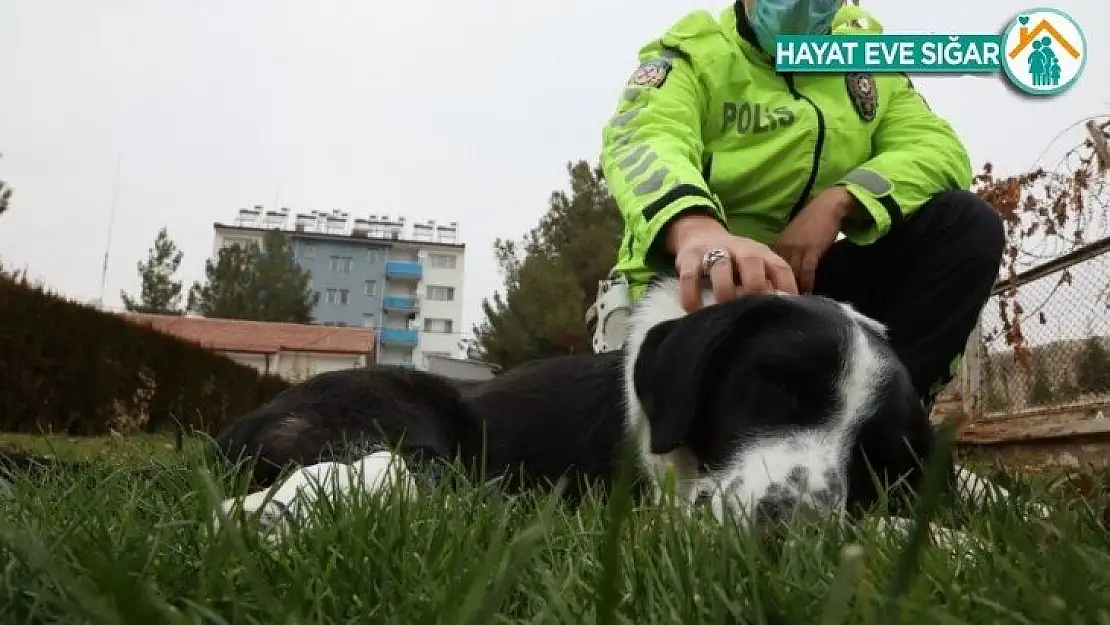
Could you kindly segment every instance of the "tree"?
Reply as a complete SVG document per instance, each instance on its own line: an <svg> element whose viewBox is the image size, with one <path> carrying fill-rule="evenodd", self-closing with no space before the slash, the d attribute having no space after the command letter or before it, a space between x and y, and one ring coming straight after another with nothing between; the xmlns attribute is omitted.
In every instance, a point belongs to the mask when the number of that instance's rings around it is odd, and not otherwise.
<svg viewBox="0 0 1110 625"><path fill-rule="evenodd" d="M1004 378L996 370L998 364L994 362L994 358L988 358L984 360L983 381L983 386L985 386L984 403L984 408L990 412L996 412L1009 407L1009 399L1000 387L1000 383L1005 384Z"/></svg>
<svg viewBox="0 0 1110 625"><path fill-rule="evenodd" d="M1054 398L1054 393L1044 361L1044 357L1042 353L1034 351L1031 357L1032 378L1029 393L1029 404L1039 406L1050 404Z"/></svg>
<svg viewBox="0 0 1110 625"><path fill-rule="evenodd" d="M1100 157L1097 145L1110 139L1110 118L1087 125L1091 136L1072 148L1050 169L1039 167L1027 172L1010 176L996 176L992 165L987 163L973 181L973 189L999 213L1004 223L1006 246L1000 275L1006 287L995 299L1001 323L999 330L982 334L984 346L999 338L1013 350L1014 360L1027 367L1031 351L1025 344L1023 324L1034 315L1026 313L1018 295L1018 276L1027 266L1044 262L1043 249L1057 249L1062 254L1085 245L1088 231L1097 231L1105 214L1103 208L1110 197L1107 186L1103 184L1105 163ZM1072 285L1071 270L1065 269L1058 274L1054 295L1067 297L1065 288ZM1044 325L1047 319L1042 301L1036 318Z"/></svg>
<svg viewBox="0 0 1110 625"><path fill-rule="evenodd" d="M13 191L10 187L5 184L1 179L0 182L0 215L7 211Z"/></svg>
<svg viewBox="0 0 1110 625"><path fill-rule="evenodd" d="M1 180L0 181L0 214L6 212L9 207L10 199L13 193L12 189ZM0 157L2 157L1 153Z"/></svg>
<svg viewBox="0 0 1110 625"><path fill-rule="evenodd" d="M121 291L121 297L127 311L161 314L180 314L183 284L180 280L173 279L180 266L184 255L169 236L167 230L164 226L159 230L152 247L148 249L148 260L137 263L137 269L141 279L141 291L138 300Z"/></svg>
<svg viewBox="0 0 1110 625"><path fill-rule="evenodd" d="M1082 393L1077 384L1070 376L1066 376L1058 385L1055 392L1056 398L1063 402L1069 402L1078 399Z"/></svg>
<svg viewBox="0 0 1110 625"><path fill-rule="evenodd" d="M5 184L1 179L0 182L0 215L7 211L9 207L10 199L12 195L12 189ZM7 277L14 278L16 274L7 272L4 268L3 263L0 263L0 278Z"/></svg>
<svg viewBox="0 0 1110 625"><path fill-rule="evenodd" d="M482 355L476 339L472 337L460 339L458 346L464 357L468 359L480 360Z"/></svg>
<svg viewBox="0 0 1110 625"><path fill-rule="evenodd" d="M503 288L482 303L484 320L473 328L472 354L505 370L529 360L563 354L582 353L590 350L590 340L584 320L585 311L595 298L599 281L605 278L615 263L623 225L620 214L599 170L581 161L567 164L571 192L555 191L550 196L548 210L537 225L519 241L498 239L493 246L503 279Z"/></svg>
<svg viewBox="0 0 1110 625"><path fill-rule="evenodd" d="M1080 394L1101 394L1110 392L1110 356L1100 336L1091 336L1084 340L1083 345L1076 355L1075 359L1076 385Z"/></svg>
<svg viewBox="0 0 1110 625"><path fill-rule="evenodd" d="M204 283L194 283L189 292L188 308L207 317L279 322L310 323L317 296L309 287L310 272L295 265L292 248L283 234L275 230L265 233L263 245L231 246L220 248L216 260L208 259L205 267L206 279Z"/></svg>

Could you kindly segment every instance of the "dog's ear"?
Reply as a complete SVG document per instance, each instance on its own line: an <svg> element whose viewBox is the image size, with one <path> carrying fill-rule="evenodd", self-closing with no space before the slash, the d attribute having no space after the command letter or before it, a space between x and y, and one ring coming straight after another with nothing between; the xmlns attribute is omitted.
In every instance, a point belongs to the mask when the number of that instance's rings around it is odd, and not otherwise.
<svg viewBox="0 0 1110 625"><path fill-rule="evenodd" d="M734 310L721 306L711 306L686 316L660 323L649 330L635 358L633 373L635 393L644 407L650 428L650 451L654 454L668 453L685 442L696 420L705 407L706 395L723 373L713 364L726 354L726 349L738 334Z"/></svg>

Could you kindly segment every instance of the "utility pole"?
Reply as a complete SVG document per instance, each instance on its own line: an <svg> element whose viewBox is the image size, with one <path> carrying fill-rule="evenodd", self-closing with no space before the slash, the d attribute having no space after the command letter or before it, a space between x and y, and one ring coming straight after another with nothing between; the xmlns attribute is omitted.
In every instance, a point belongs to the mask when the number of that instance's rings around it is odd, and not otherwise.
<svg viewBox="0 0 1110 625"><path fill-rule="evenodd" d="M109 258L114 222L114 217L117 203L122 159L122 154L117 157L117 164L113 184L112 196L109 213L106 245L103 259L101 279L98 300L101 307L105 308L104 299Z"/></svg>

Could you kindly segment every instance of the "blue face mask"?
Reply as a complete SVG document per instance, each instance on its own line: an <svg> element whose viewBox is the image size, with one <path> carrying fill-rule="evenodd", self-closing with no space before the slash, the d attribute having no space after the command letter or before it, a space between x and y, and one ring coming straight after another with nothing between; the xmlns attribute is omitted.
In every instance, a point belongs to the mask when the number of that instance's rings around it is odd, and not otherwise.
<svg viewBox="0 0 1110 625"><path fill-rule="evenodd" d="M775 51L775 37L782 34L799 35L809 35L829 34L834 16L839 8L840 0L756 0L755 5L747 14L749 22L763 50L774 57Z"/></svg>

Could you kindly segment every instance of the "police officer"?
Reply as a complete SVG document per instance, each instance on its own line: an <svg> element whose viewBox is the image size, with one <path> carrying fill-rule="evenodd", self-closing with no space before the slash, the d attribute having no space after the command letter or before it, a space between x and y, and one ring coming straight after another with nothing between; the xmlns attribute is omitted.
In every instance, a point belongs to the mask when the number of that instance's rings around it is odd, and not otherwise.
<svg viewBox="0 0 1110 625"><path fill-rule="evenodd" d="M891 341L905 363L926 406L957 371L963 349L995 280L1005 244L1001 220L993 208L971 192L972 171L968 153L950 125L932 110L902 74L776 73L773 58L775 35L882 32L877 20L862 10L838 0L739 0L717 18L701 10L688 15L639 51L640 64L624 87L616 113L603 129L602 168L624 219L624 232L613 280L606 283L593 312L600 314L594 349L617 349L624 341L622 320L654 275L677 273L686 310L700 306L699 283L708 281L717 300L774 290L820 294L848 303L887 325Z"/></svg>

